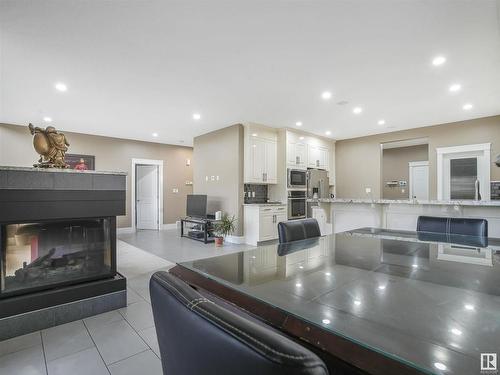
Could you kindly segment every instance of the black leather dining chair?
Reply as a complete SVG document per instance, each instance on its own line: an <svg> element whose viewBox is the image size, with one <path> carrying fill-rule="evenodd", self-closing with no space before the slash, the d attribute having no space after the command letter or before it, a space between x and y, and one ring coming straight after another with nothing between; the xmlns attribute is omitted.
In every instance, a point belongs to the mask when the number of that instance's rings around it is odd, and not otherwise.
<svg viewBox="0 0 500 375"><path fill-rule="evenodd" d="M419 216L417 222L417 232L421 232L440 233L450 235L463 235L481 237L488 237L488 223L486 219L468 218L453 218L443 217Z"/></svg>
<svg viewBox="0 0 500 375"><path fill-rule="evenodd" d="M322 375L329 374L326 365L316 354L267 326L255 322L208 299L178 278L166 272L156 272L150 280L150 294L164 375L204 374L209 375L231 374L246 375L253 374L268 375Z"/></svg>
<svg viewBox="0 0 500 375"><path fill-rule="evenodd" d="M319 225L316 219L312 218L305 219L293 220L278 223L278 229L279 243L286 243L301 240L317 237L321 236Z"/></svg>

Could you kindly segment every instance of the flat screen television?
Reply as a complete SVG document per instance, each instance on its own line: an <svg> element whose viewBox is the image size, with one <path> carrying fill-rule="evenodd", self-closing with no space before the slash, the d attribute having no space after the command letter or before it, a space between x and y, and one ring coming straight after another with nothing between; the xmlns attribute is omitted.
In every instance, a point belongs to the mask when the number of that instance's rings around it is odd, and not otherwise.
<svg viewBox="0 0 500 375"><path fill-rule="evenodd" d="M187 205L186 214L191 217L206 218L207 214L207 195L192 194L194 195L187 195Z"/></svg>

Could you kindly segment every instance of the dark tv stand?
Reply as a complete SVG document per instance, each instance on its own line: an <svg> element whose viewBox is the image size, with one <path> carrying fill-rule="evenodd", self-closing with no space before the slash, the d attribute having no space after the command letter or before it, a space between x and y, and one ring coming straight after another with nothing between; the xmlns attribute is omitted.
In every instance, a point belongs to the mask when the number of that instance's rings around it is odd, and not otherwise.
<svg viewBox="0 0 500 375"><path fill-rule="evenodd" d="M219 221L209 218L205 219L203 218L187 217L181 220L181 236L205 243L206 244L215 241L214 228L214 224Z"/></svg>

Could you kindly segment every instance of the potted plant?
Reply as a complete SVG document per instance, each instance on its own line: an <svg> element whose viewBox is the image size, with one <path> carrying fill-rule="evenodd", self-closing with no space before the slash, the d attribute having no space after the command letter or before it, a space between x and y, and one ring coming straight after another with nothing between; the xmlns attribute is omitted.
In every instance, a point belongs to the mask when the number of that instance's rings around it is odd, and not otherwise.
<svg viewBox="0 0 500 375"><path fill-rule="evenodd" d="M224 213L220 221L215 225L214 230L216 235L215 240L215 245L218 247L222 246L224 241L224 237L225 237L233 233L235 229L236 221L234 215L230 216L226 213Z"/></svg>

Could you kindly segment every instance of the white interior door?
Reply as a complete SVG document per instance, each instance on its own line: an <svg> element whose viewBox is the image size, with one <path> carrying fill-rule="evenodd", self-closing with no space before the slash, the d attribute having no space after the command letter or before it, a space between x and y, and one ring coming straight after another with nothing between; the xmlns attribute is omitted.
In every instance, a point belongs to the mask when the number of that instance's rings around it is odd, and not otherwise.
<svg viewBox="0 0 500 375"><path fill-rule="evenodd" d="M410 199L429 200L429 167L428 162L410 162L409 165L410 187Z"/></svg>
<svg viewBox="0 0 500 375"><path fill-rule="evenodd" d="M137 229L148 229L157 230L158 228L159 203L158 184L158 166L154 165L136 165L136 225Z"/></svg>

